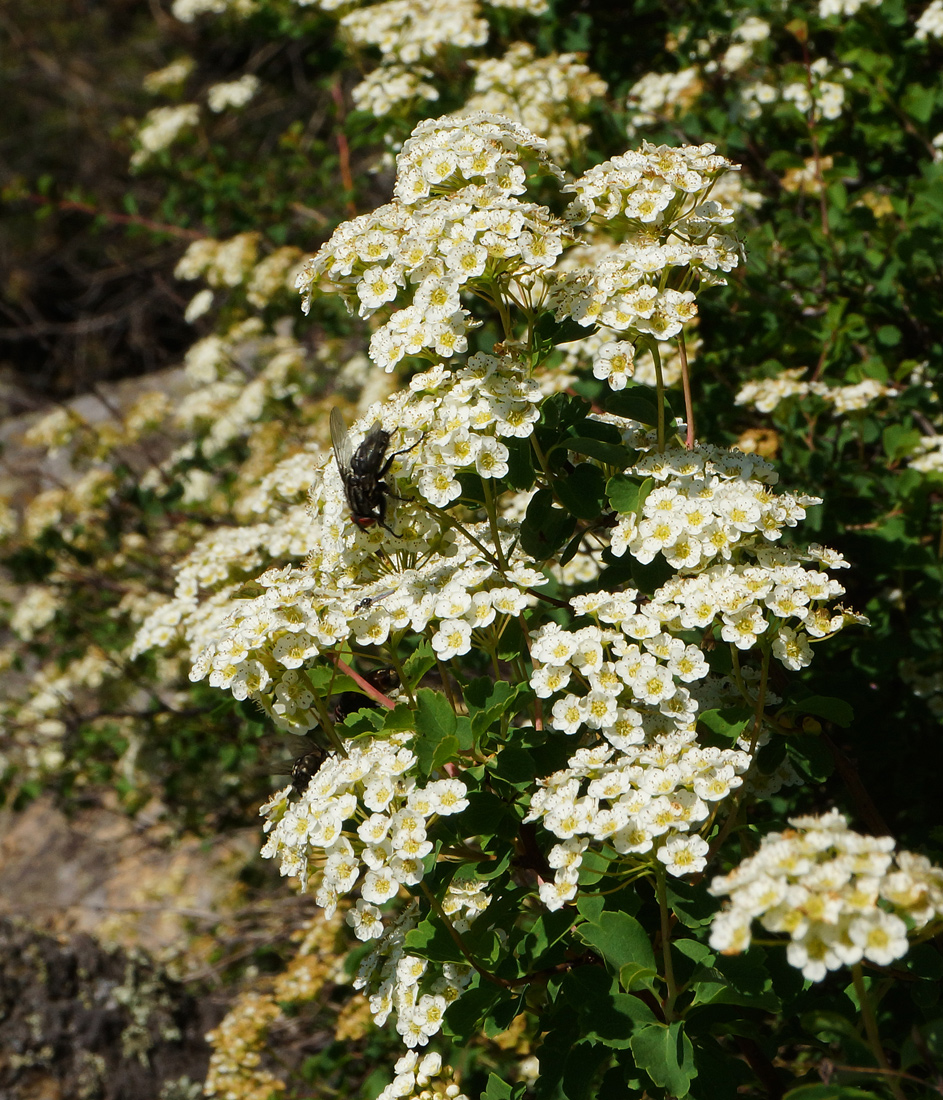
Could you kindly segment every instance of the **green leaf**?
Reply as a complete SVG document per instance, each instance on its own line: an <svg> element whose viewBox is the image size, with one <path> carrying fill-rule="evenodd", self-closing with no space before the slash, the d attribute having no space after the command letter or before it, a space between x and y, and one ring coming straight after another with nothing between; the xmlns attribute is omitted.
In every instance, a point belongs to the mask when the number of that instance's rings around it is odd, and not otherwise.
<svg viewBox="0 0 943 1100"><path fill-rule="evenodd" d="M505 681L494 681L489 677L480 677L468 684L464 691L464 698L469 710L472 734L476 741L511 708L517 697L526 687L522 684L513 685Z"/></svg>
<svg viewBox="0 0 943 1100"><path fill-rule="evenodd" d="M889 459L894 460L906 457L914 452L920 443L922 437L920 432L915 429L909 429L899 424L887 426L882 433L882 441L885 453Z"/></svg>
<svg viewBox="0 0 943 1100"><path fill-rule="evenodd" d="M647 496L654 486L654 481L650 478L641 481L636 477L624 474L616 474L606 483L606 494L613 508L621 514L635 513L640 510Z"/></svg>
<svg viewBox="0 0 943 1100"><path fill-rule="evenodd" d="M576 340L584 339L596 331L595 326L587 327L582 325L570 318L566 318L562 321L557 321L553 313L548 312L542 314L534 327L534 332L541 347L548 349L554 346Z"/></svg>
<svg viewBox="0 0 943 1100"><path fill-rule="evenodd" d="M825 1042L833 1042L837 1040L841 1047L852 1060L852 1064L871 1066L876 1064L874 1056L866 1042L859 1033L854 1023L839 1012L823 1010L816 1010L801 1014L800 1024L804 1030Z"/></svg>
<svg viewBox="0 0 943 1100"><path fill-rule="evenodd" d="M613 443L583 436L567 437L565 444L569 451L595 459L608 465L623 469L631 463L632 455L626 446L620 443Z"/></svg>
<svg viewBox="0 0 943 1100"><path fill-rule="evenodd" d="M567 935L576 916L571 909L561 909L551 913L541 913L523 938L523 946L535 963L539 962L546 953Z"/></svg>
<svg viewBox="0 0 943 1100"><path fill-rule="evenodd" d="M480 1034L482 1021L502 999L509 999L511 994L490 982L483 981L478 985L472 985L464 991L462 995L448 1007L443 1018L443 1034L447 1037L463 1041L467 1041ZM476 976L473 981L481 981Z"/></svg>
<svg viewBox="0 0 943 1100"><path fill-rule="evenodd" d="M535 494L529 503L525 517L520 529L521 545L525 552L539 562L551 558L554 554L572 534L577 520L568 512L554 506L553 497L549 489L542 489Z"/></svg>
<svg viewBox="0 0 943 1100"><path fill-rule="evenodd" d="M677 1021L667 1026L656 1023L643 1028L636 1032L631 1039L630 1046L638 1066L646 1072L655 1084L668 1090L672 1097L683 1098L689 1091L691 1082L696 1076L693 1046L685 1034L683 1022Z"/></svg>
<svg viewBox="0 0 943 1100"><path fill-rule="evenodd" d="M532 755L528 750L520 746L505 746L487 766L495 777L502 780L511 786L520 789L529 788L532 783L537 772L536 764Z"/></svg>
<svg viewBox="0 0 943 1100"><path fill-rule="evenodd" d="M535 475L533 460L533 448L529 438L505 437L502 441L508 449L508 469L507 480L512 487L520 491L529 489L534 485Z"/></svg>
<svg viewBox="0 0 943 1100"><path fill-rule="evenodd" d="M649 563L642 563L634 558L630 557L632 579L633 586L643 593L651 595L666 583L669 579L675 575L675 570L664 557L658 555Z"/></svg>
<svg viewBox="0 0 943 1100"><path fill-rule="evenodd" d="M417 685L428 671L435 666L436 661L434 653L429 642L422 638L415 651L404 661L403 670L409 684L413 686Z"/></svg>
<svg viewBox="0 0 943 1100"><path fill-rule="evenodd" d="M655 392L649 387L639 384L631 384L622 390L609 393L602 403L606 412L621 416L649 426L656 426L658 419L658 407Z"/></svg>
<svg viewBox="0 0 943 1100"><path fill-rule="evenodd" d="M926 88L918 84L909 84L899 100L901 108L918 121L922 123L927 123L933 114L936 103L936 94L934 88Z"/></svg>
<svg viewBox="0 0 943 1100"><path fill-rule="evenodd" d="M413 745L421 775L427 776L436 768L454 758L459 753L459 743L456 733L457 722L455 713L445 696L430 689L421 689L416 694L416 705L412 713L417 736Z"/></svg>
<svg viewBox="0 0 943 1100"><path fill-rule="evenodd" d="M520 1083L512 1086L501 1079L495 1073L490 1073L486 1090L480 1094L482 1100L520 1100L526 1091L526 1084Z"/></svg>
<svg viewBox="0 0 943 1100"><path fill-rule="evenodd" d="M556 392L545 400L541 406L540 427L545 430L563 431L583 422L591 410L591 404L582 397ZM548 441L545 451L549 449L556 440Z"/></svg>
<svg viewBox="0 0 943 1100"><path fill-rule="evenodd" d="M605 478L599 467L586 463L579 463L567 476L556 479L554 485L558 498L571 514L585 520L593 520L603 511L605 495Z"/></svg>
<svg viewBox="0 0 943 1100"><path fill-rule="evenodd" d="M443 923L437 918L430 917L420 922L419 926L407 932L404 943L407 950L420 957L440 962L463 963L467 961Z"/></svg>
<svg viewBox="0 0 943 1100"><path fill-rule="evenodd" d="M697 715L698 724L703 726L720 740L731 744L737 741L754 719L753 713L747 707L729 707L705 711Z"/></svg>
<svg viewBox="0 0 943 1100"><path fill-rule="evenodd" d="M646 1002L635 995L614 991L612 979L604 969L596 965L584 965L568 972L560 992L572 1007L574 1014L580 1018L584 1036L601 1041L614 1048L625 1049L635 1029L656 1022L655 1014Z"/></svg>
<svg viewBox="0 0 943 1100"><path fill-rule="evenodd" d="M497 796L486 790L468 792L468 806L461 814L462 830L467 835L478 835L485 838L503 834L512 838L517 833L508 807Z"/></svg>
<svg viewBox="0 0 943 1100"><path fill-rule="evenodd" d="M595 921L583 923L575 928L575 934L584 943L595 950L603 958L610 970L617 974L625 990L653 989L657 973L657 967L651 943L643 927L634 917L622 912L603 911Z"/></svg>
<svg viewBox="0 0 943 1100"><path fill-rule="evenodd" d="M567 564L575 557L580 548L585 536L585 531L577 531L560 554L558 559L559 565L561 568Z"/></svg>
<svg viewBox="0 0 943 1100"><path fill-rule="evenodd" d="M926 1062L927 1052L935 1062L939 1062L943 1054L943 1018L936 1018L920 1024L904 1041L901 1048L901 1068L906 1070L913 1066Z"/></svg>

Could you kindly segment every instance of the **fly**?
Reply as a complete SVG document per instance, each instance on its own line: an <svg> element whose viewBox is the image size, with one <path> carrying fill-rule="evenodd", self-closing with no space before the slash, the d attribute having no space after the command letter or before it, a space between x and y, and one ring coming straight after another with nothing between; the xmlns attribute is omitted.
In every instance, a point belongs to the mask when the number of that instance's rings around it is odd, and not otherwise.
<svg viewBox="0 0 943 1100"><path fill-rule="evenodd" d="M317 773L327 758L327 751L319 746L314 745L311 750L296 758L291 767L291 782L292 786L298 794L304 794L313 778Z"/></svg>
<svg viewBox="0 0 943 1100"><path fill-rule="evenodd" d="M333 447L346 498L354 524L365 530L377 524L396 536L386 522L387 495L395 496L384 479L396 458L412 449L418 444L418 440L412 446L387 457L386 453L392 436L377 421L357 447L353 450L340 410L335 408L331 410L330 424Z"/></svg>
<svg viewBox="0 0 943 1100"><path fill-rule="evenodd" d="M353 612L355 615L370 609L376 603L394 593L394 589L384 589L376 594L362 599L354 606Z"/></svg>

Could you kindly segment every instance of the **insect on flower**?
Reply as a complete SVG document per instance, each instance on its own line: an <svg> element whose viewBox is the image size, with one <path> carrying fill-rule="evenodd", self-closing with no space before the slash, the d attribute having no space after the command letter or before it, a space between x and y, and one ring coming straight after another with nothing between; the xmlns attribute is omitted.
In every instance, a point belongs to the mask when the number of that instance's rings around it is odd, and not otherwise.
<svg viewBox="0 0 943 1100"><path fill-rule="evenodd" d="M327 751L320 746L314 745L311 750L296 758L291 767L291 784L297 793L304 794L311 780L318 771L327 758Z"/></svg>
<svg viewBox="0 0 943 1100"><path fill-rule="evenodd" d="M391 435L377 422L354 451L346 427L339 409L331 410L330 423L332 442L347 501L354 523L364 530L376 524L395 535L385 521L387 496L394 496L384 479L396 458L418 446L419 439L408 448L386 457Z"/></svg>
<svg viewBox="0 0 943 1100"><path fill-rule="evenodd" d="M382 590L374 595L361 599L354 607L353 611L355 615L368 610L375 604L389 596L395 591L391 588L387 588Z"/></svg>

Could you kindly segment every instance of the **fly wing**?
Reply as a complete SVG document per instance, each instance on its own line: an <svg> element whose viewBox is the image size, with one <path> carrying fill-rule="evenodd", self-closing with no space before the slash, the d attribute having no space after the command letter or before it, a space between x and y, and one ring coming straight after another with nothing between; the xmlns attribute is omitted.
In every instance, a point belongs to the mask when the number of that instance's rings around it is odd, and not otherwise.
<svg viewBox="0 0 943 1100"><path fill-rule="evenodd" d="M342 478L351 470L352 448L347 429L340 411L335 407L331 409L330 420L331 436L336 459Z"/></svg>
<svg viewBox="0 0 943 1100"><path fill-rule="evenodd" d="M370 429L352 456L351 463L354 473L369 477L382 478L383 474L382 468L384 459L390 440L390 433L385 430L378 420Z"/></svg>

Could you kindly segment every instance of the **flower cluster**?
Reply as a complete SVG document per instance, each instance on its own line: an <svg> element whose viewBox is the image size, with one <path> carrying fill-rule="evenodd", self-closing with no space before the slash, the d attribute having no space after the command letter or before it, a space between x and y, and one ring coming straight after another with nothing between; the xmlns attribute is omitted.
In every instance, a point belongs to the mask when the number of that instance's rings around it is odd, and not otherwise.
<svg viewBox="0 0 943 1100"><path fill-rule="evenodd" d="M132 155L131 162L132 166L139 167L146 163L151 157L167 148L183 135L194 128L199 120L199 107L195 104L189 103L175 106L157 107L148 112L137 134L137 139L141 147Z"/></svg>
<svg viewBox="0 0 943 1100"><path fill-rule="evenodd" d="M606 846L625 861L648 862L652 851L670 874L677 876L699 872L706 866L707 842L696 832L711 815L710 803L723 800L740 784L752 758L745 750L699 747L693 726L657 736L646 744L641 713L623 708L621 716L613 705L612 725L600 731L622 747L605 744L577 750L564 769L541 781L525 821L538 821L560 841L549 852L548 863L555 870L554 881L540 883L540 899L553 911L576 896L583 854L592 842ZM593 722L592 711L605 709L601 691L595 690L579 709ZM646 670L662 687L661 667L651 661ZM698 650L689 663L695 666L704 660Z"/></svg>
<svg viewBox="0 0 943 1100"><path fill-rule="evenodd" d="M645 605L626 633L641 640L675 624L680 630L703 629L719 620L721 638L742 650L752 649L761 635L770 638L773 654L789 669L801 668L811 661L809 638L829 637L849 621L863 621L849 612L832 613L824 602L843 594L844 588L819 569L805 567L810 561L834 568L847 566L840 554L815 545L804 551L769 545L781 538L783 528L796 525L816 498L771 492L777 477L768 463L757 457L702 446L693 450L651 451L632 468L656 482L637 511L621 516L612 533L611 551L619 557L627 552L645 564L660 554L679 571Z"/></svg>
<svg viewBox="0 0 943 1100"><path fill-rule="evenodd" d="M223 241L207 238L202 238L192 243L175 268L175 276L179 279L191 280L203 276L212 287L236 287L244 281L256 265L260 236L259 232L245 232Z"/></svg>
<svg viewBox="0 0 943 1100"><path fill-rule="evenodd" d="M331 753L297 801L290 801L291 785L276 794L261 808L268 839L261 853L268 858L279 858L281 875L299 876L303 889L317 867L316 901L332 916L340 899L359 886L359 899L347 918L359 940L375 939L384 932L380 906L398 894L402 885L416 886L424 876L423 859L433 848L427 832L436 818L460 812L467 806L465 785L456 779L440 779L420 787L410 772L416 766L416 757L409 747L411 734L395 734L388 740L371 740L362 745L348 741L344 755Z"/></svg>
<svg viewBox="0 0 943 1100"><path fill-rule="evenodd" d="M636 432L632 443L645 451L629 472L643 478L650 478L653 485L636 511L621 515L611 537L613 553L621 557L627 550L636 560L648 564L660 553L674 567L688 572L717 560L730 560L735 549L751 544L751 535L778 541L784 526L794 526L806 516L805 508L821 502L816 498L771 492L779 477L772 465L759 457L706 445L688 449L672 448L661 453Z"/></svg>
<svg viewBox="0 0 943 1100"><path fill-rule="evenodd" d="M819 6L818 13L821 18L827 18L834 15L849 17L855 16L864 5L874 7L879 5L882 0L819 0Z"/></svg>
<svg viewBox="0 0 943 1100"><path fill-rule="evenodd" d="M915 30L915 37L919 40L924 40L931 37L943 40L943 0L933 0L917 20Z"/></svg>
<svg viewBox="0 0 943 1100"><path fill-rule="evenodd" d="M237 80L215 84L208 89L207 96L207 102L210 109L215 113L220 113L228 108L238 108L246 105L257 93L260 87L260 79L252 73L246 73Z"/></svg>
<svg viewBox="0 0 943 1100"><path fill-rule="evenodd" d="M767 413L774 411L780 403L794 396L802 397L814 395L832 406L836 416L866 408L870 403L883 397L896 395L899 391L896 387L871 379L843 386L833 386L819 381L806 381L801 378L806 368L788 368L775 377L748 382L740 389L735 400L737 405L750 405L760 412Z"/></svg>
<svg viewBox="0 0 943 1100"><path fill-rule="evenodd" d="M462 115L483 112L511 117L546 140L550 156L563 159L579 149L590 132L588 126L576 120L593 99L606 95L607 84L587 66L583 55L568 53L536 58L534 49L529 43L513 43L502 58L469 61L475 72L473 93L462 110Z"/></svg>
<svg viewBox="0 0 943 1100"><path fill-rule="evenodd" d="M396 1077L379 1095L377 1100L468 1100L452 1079L451 1067L443 1067L441 1056L431 1051L420 1058L417 1051L411 1050L397 1061L394 1068Z"/></svg>
<svg viewBox="0 0 943 1100"><path fill-rule="evenodd" d="M259 1048L263 1046L268 1029L282 1014L277 1003L262 994L250 992L241 995L219 1026L207 1034L207 1040L213 1047L203 1092L208 1097L219 1096L241 1100L263 1100L285 1090L285 1083L269 1071L259 1067Z"/></svg>
<svg viewBox="0 0 943 1100"><path fill-rule="evenodd" d="M921 436L913 455L909 458L908 465L912 468L926 474L932 473L937 474L943 473L943 435Z"/></svg>
<svg viewBox="0 0 943 1100"><path fill-rule="evenodd" d="M382 3L351 11L341 19L341 27L357 45L378 47L385 61L393 61L408 65L434 56L446 46L466 47L483 45L487 38L488 22L478 16L477 0L455 0L447 6L433 0L387 0Z"/></svg>
<svg viewBox="0 0 943 1100"><path fill-rule="evenodd" d="M175 601L157 610L139 631L136 652L169 641L184 615L194 618L190 641L196 653L203 647L191 675L260 702L279 724L301 734L318 723L296 669L312 657L354 637L359 647L381 646L400 629L431 633L431 643L442 659L466 653L472 647L473 633L493 631L533 600L527 590L546 581L518 547L517 522L504 521L492 559L482 553L482 545L494 545L495 532L480 520L457 527L439 520L429 507L444 508L462 493L458 473L469 469L487 481L506 475L508 450L501 438L529 435L536 420L540 389L510 359L478 354L461 370L450 374L441 366L413 378L409 388L373 409L363 423L379 422L392 436L401 432L403 453L386 476L398 498L386 530L377 524L366 530L351 522L341 474L332 458L316 472L310 495L311 520L300 516L288 539L284 519L275 533L269 525L240 529L238 544L229 532L204 545L179 574ZM264 595L232 602L225 624L204 605L197 614L196 591L227 576L227 561L237 554L251 568L253 548L270 543L273 534L280 534L287 550L295 540L313 549L303 570L274 570L259 579Z"/></svg>
<svg viewBox="0 0 943 1100"><path fill-rule="evenodd" d="M195 67L195 62L193 58L186 56L179 58L160 69L150 73L143 79L143 86L145 90L153 94L158 94L183 84Z"/></svg>
<svg viewBox="0 0 943 1100"><path fill-rule="evenodd" d="M549 268L563 248L568 227L543 206L517 201L527 179L522 159L538 158L550 167L544 142L509 119L480 114L468 118L431 120L418 125L397 158L396 201L342 225L297 277L307 311L323 280L365 318L391 303L405 304L372 336L369 356L389 372L402 357L432 351L447 358L464 351L472 321L460 298L463 290L474 290L492 299L498 284L506 286L517 276Z"/></svg>
<svg viewBox="0 0 943 1100"><path fill-rule="evenodd" d="M752 920L758 920L767 931L788 935L787 960L810 981L821 981L828 971L860 963L863 958L883 967L904 956L908 948L908 923L919 929L943 917L943 872L922 856L904 851L895 854L892 837L870 837L852 831L843 815L834 810L826 815L789 819L793 829L765 836L758 851L727 875L715 878L709 892L731 899L712 922L711 947L726 954L738 954L750 946Z"/></svg>
<svg viewBox="0 0 943 1100"><path fill-rule="evenodd" d="M653 125L661 119L671 119L676 112L690 106L698 97L703 89L703 82L698 68L693 66L669 73L647 73L634 84L628 94L627 108L631 113L628 131L630 137L634 136L638 129Z"/></svg>
<svg viewBox="0 0 943 1100"><path fill-rule="evenodd" d="M733 211L708 197L715 180L734 166L714 151L714 145L674 148L643 143L642 151L626 153L593 168L563 189L577 194L564 215L575 226L592 220L616 223L628 238L591 267L558 273L547 303L559 321L570 318L587 327L603 325L613 330L665 341L678 334L697 314L695 294L688 288L695 279L702 285L724 284L723 274L738 266L741 251L735 239L719 229L733 220Z"/></svg>
<svg viewBox="0 0 943 1100"><path fill-rule="evenodd" d="M257 8L258 0L174 0L171 10L174 18L187 23L195 21L199 16L206 14L227 14L239 17L244 17L252 13Z"/></svg>
<svg viewBox="0 0 943 1100"><path fill-rule="evenodd" d="M831 65L827 58L819 58L808 67L808 75L802 79L788 83L782 88L781 95L783 100L792 103L803 115L813 111L815 116L831 120L839 118L843 109L845 94L844 86L832 78L839 76L846 81L852 78L852 71L845 66L838 69Z"/></svg>
<svg viewBox="0 0 943 1100"><path fill-rule="evenodd" d="M352 98L357 108L379 118L383 118L397 108L420 99L431 103L439 98L439 92L431 82L434 73L422 66L391 63L382 65L370 73L352 89Z"/></svg>
<svg viewBox="0 0 943 1100"><path fill-rule="evenodd" d="M362 960L353 984L355 988L366 992L375 1022L381 1027L393 1014L397 1030L408 1047L424 1046L439 1030L447 1006L460 997L472 978L472 968L465 964L448 963L437 965L408 953L404 943L407 933L416 926L418 907L414 901L385 928L381 928L373 948ZM456 877L448 888L442 902L442 911L456 933L460 934L468 930L478 916L488 908L491 900L478 880Z"/></svg>
<svg viewBox="0 0 943 1100"><path fill-rule="evenodd" d="M590 368L595 378L606 380L611 389L623 388L630 377L633 382L656 387L657 378L654 360L651 350L618 339L619 334L603 326L581 339L562 345L563 361L552 377L561 389L572 383L573 379L567 372ZM659 349L662 380L665 386L674 386L681 380L682 362L679 348L670 346ZM685 335L685 356L690 367L700 351L703 342L689 331Z"/></svg>

